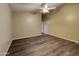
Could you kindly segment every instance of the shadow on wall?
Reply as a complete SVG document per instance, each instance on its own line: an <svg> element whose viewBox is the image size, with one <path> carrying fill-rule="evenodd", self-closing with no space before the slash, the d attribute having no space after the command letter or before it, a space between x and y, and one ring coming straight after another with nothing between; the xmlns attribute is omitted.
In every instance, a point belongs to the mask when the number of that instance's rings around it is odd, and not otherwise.
<svg viewBox="0 0 79 59"><path fill-rule="evenodd" d="M54 15L58 13L65 4L63 4L59 6L55 9L51 10L50 9L50 13L44 14L42 16L43 22L45 20L46 22L46 19L45 19L49 14Z"/></svg>

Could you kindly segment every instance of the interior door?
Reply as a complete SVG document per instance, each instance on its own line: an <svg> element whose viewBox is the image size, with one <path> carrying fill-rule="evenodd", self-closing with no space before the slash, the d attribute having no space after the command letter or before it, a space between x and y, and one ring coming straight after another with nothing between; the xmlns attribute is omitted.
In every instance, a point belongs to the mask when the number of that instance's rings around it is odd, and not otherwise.
<svg viewBox="0 0 79 59"><path fill-rule="evenodd" d="M47 24L44 22L42 22L42 33L48 34L46 33L48 33Z"/></svg>

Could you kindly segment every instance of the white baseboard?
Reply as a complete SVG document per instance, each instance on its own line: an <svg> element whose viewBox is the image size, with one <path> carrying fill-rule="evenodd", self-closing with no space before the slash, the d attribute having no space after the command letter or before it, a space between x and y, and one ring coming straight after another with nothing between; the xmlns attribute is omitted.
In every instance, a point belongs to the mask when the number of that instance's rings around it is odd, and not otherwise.
<svg viewBox="0 0 79 59"><path fill-rule="evenodd" d="M7 53L8 52L9 48L10 47L13 40L11 40L9 45L8 46L4 55L5 57Z"/></svg>
<svg viewBox="0 0 79 59"><path fill-rule="evenodd" d="M79 42L71 39L67 38L57 35L51 34L47 34L53 36L54 36L67 40L74 42L79 43ZM4 55L5 57L7 53L9 49L9 47L10 47L13 40L11 40L10 44L8 46ZM15 39L27 38L30 38L28 37L22 37L18 38ZM42 35L41 33L40 35L35 35L30 37L38 36Z"/></svg>
<svg viewBox="0 0 79 59"><path fill-rule="evenodd" d="M37 34L39 35L34 35L27 37L23 37L15 38L12 40L16 40L24 38L28 38L38 36L39 36L43 34Z"/></svg>
<svg viewBox="0 0 79 59"><path fill-rule="evenodd" d="M79 42L68 38L57 35L53 34L47 34L49 35L61 38L65 40L67 40L77 43L79 43Z"/></svg>
<svg viewBox="0 0 79 59"><path fill-rule="evenodd" d="M12 42L14 39L12 40L11 40L6 50L6 51L3 56L6 56L7 52L8 52L9 48L10 47ZM18 38L15 39L17 39L26 38L30 38L28 37L22 37ZM35 35L29 37L39 36L43 34L38 34L40 35Z"/></svg>

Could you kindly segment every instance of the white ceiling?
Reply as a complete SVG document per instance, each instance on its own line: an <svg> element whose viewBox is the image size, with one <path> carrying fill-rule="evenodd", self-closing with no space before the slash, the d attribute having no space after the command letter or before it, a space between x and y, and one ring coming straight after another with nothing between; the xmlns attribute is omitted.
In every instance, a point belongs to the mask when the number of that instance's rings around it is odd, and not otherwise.
<svg viewBox="0 0 79 59"><path fill-rule="evenodd" d="M40 6L44 3L11 3L9 4L12 10L12 11L17 12L32 12L37 10L42 7ZM49 8L52 7L57 7L63 4L61 3L47 3Z"/></svg>

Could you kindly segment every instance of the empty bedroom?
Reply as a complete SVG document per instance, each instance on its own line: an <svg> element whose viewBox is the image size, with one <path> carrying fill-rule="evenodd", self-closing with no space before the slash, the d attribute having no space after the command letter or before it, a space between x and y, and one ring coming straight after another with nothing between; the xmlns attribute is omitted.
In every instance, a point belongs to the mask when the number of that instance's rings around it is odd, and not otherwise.
<svg viewBox="0 0 79 59"><path fill-rule="evenodd" d="M0 56L79 56L79 3L0 3Z"/></svg>

